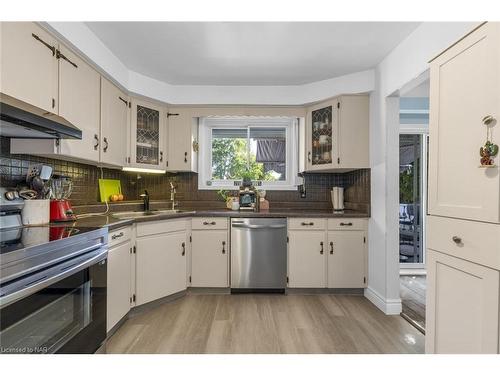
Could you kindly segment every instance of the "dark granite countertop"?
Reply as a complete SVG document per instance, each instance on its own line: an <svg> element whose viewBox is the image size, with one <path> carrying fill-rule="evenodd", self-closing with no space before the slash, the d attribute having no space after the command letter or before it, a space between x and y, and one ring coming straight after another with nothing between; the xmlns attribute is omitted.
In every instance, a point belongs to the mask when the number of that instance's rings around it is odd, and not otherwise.
<svg viewBox="0 0 500 375"><path fill-rule="evenodd" d="M235 211L219 209L213 210L200 210L194 211L184 210L178 213L163 213L130 219L124 219L116 218L112 213L105 215L86 216L79 218L75 224L77 226L93 226L100 227L107 226L110 231L135 223L171 219L190 217L240 217L304 217L327 218L366 218L370 217L367 213L353 210L346 210L342 212L335 212L331 210L288 210L284 209L255 212L251 211Z"/></svg>

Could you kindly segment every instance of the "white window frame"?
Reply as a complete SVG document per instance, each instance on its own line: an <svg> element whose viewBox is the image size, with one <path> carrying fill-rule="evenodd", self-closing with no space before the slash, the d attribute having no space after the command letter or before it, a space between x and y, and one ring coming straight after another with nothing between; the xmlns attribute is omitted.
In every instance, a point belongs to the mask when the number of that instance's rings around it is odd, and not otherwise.
<svg viewBox="0 0 500 375"><path fill-rule="evenodd" d="M203 190L238 190L239 186L235 184L235 180L211 180L212 166L212 154L211 150L212 140L212 129L230 128L237 127L286 127L286 180L282 181L261 181L257 188L263 190L297 190L298 156L298 125L299 119L295 117L288 117L282 116L278 117L258 116L211 116L209 117L201 117L199 121L199 151L198 155L199 159L198 189Z"/></svg>

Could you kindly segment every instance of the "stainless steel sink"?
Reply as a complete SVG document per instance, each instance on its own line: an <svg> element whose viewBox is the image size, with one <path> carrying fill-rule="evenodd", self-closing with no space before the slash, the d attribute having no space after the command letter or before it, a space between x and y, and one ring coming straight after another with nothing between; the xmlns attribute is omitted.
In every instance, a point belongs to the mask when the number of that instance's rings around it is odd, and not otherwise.
<svg viewBox="0 0 500 375"><path fill-rule="evenodd" d="M145 217L163 215L165 215L183 213L188 213L192 211L174 210L155 210L153 211L140 211L120 212L114 213L110 216L112 216L119 219L131 219Z"/></svg>

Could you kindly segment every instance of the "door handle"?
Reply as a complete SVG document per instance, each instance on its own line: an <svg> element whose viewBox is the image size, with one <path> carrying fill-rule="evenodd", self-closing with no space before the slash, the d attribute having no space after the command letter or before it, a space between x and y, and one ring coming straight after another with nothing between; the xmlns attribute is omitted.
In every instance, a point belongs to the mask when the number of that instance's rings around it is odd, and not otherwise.
<svg viewBox="0 0 500 375"><path fill-rule="evenodd" d="M333 242L330 242L330 254L333 254L334 251Z"/></svg>
<svg viewBox="0 0 500 375"><path fill-rule="evenodd" d="M186 251L185 247L185 243L183 241L181 245L182 247L182 251L181 255L184 256L185 256L185 249Z"/></svg>
<svg viewBox="0 0 500 375"><path fill-rule="evenodd" d="M103 152L107 152L107 150L109 146L106 136L105 138L104 136L103 141L105 145L103 149Z"/></svg>
<svg viewBox="0 0 500 375"><path fill-rule="evenodd" d="M301 225L304 226L312 226L315 224L312 222L302 222Z"/></svg>
<svg viewBox="0 0 500 375"><path fill-rule="evenodd" d="M352 222L348 222L348 223L341 222L340 225L341 226L352 226L353 224Z"/></svg>
<svg viewBox="0 0 500 375"><path fill-rule="evenodd" d="M184 155L184 162L187 163L188 159L187 161L188 152L185 152Z"/></svg>
<svg viewBox="0 0 500 375"><path fill-rule="evenodd" d="M94 150L97 150L99 146L99 138L97 134L94 134L94 138L95 142L94 146Z"/></svg>
<svg viewBox="0 0 500 375"><path fill-rule="evenodd" d="M113 234L112 236L112 240L115 240L116 239L124 236L124 232L121 232L117 234Z"/></svg>
<svg viewBox="0 0 500 375"><path fill-rule="evenodd" d="M452 238L453 242L456 242L454 243L458 245L462 244L462 240L461 238L457 236L453 236Z"/></svg>
<svg viewBox="0 0 500 375"><path fill-rule="evenodd" d="M73 67L78 68L77 64L76 64L69 59L63 54L61 53L59 49L57 49L56 52L56 58L59 59L61 58L62 59L66 61L73 66Z"/></svg>
<svg viewBox="0 0 500 375"><path fill-rule="evenodd" d="M222 254L225 254L226 252L225 248L226 242L224 241L222 241Z"/></svg>
<svg viewBox="0 0 500 375"><path fill-rule="evenodd" d="M309 151L308 154L308 162L311 162L311 151Z"/></svg>
<svg viewBox="0 0 500 375"><path fill-rule="evenodd" d="M160 162L163 162L163 151L160 151Z"/></svg>
<svg viewBox="0 0 500 375"><path fill-rule="evenodd" d="M216 225L216 222L215 221L209 222L205 221L204 220L203 225Z"/></svg>
<svg viewBox="0 0 500 375"><path fill-rule="evenodd" d="M44 45L50 50L52 51L52 55L55 56L56 52L56 48L43 40L37 35L33 33L32 32L32 37Z"/></svg>
<svg viewBox="0 0 500 375"><path fill-rule="evenodd" d="M321 248L320 253L320 254L324 254L324 245L322 240L320 243Z"/></svg>
<svg viewBox="0 0 500 375"><path fill-rule="evenodd" d="M238 228L257 229L277 229L284 228L287 226L285 225L259 225L241 224L237 224L233 223L231 227Z"/></svg>

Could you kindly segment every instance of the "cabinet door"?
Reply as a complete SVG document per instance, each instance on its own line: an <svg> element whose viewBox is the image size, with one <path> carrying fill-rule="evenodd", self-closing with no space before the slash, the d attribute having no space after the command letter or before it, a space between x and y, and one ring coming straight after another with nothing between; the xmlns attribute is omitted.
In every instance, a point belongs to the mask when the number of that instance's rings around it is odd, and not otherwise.
<svg viewBox="0 0 500 375"><path fill-rule="evenodd" d="M366 284L366 235L364 231L328 231L328 259L327 272L328 288L364 288Z"/></svg>
<svg viewBox="0 0 500 375"><path fill-rule="evenodd" d="M309 108L308 113L308 118L306 131L307 143L307 170L315 170L330 169L337 166L338 162L338 101L333 101L325 102Z"/></svg>
<svg viewBox="0 0 500 375"><path fill-rule="evenodd" d="M493 142L500 143L498 120L494 120L487 127L482 120L488 115L496 119L500 116L500 23L487 23L450 48L431 63L430 74L430 124L429 193L428 213L434 215L499 223L499 212L500 180L498 167L490 168L480 168L480 159L479 150L486 140L487 128L491 131ZM494 160L498 166L500 160L498 155Z"/></svg>
<svg viewBox="0 0 500 375"><path fill-rule="evenodd" d="M52 113L58 113L58 102L57 97L58 87L58 64L55 54L58 44L55 38L33 22L1 22L0 43L1 48L0 61L0 86L1 92Z"/></svg>
<svg viewBox="0 0 500 375"><path fill-rule="evenodd" d="M348 169L355 168L370 168L369 159L369 96L365 95L346 95L339 98L339 113L338 156L337 163L339 168L344 168Z"/></svg>
<svg viewBox="0 0 500 375"><path fill-rule="evenodd" d="M326 287L326 262L325 258L326 254L326 246L325 231L296 230L298 231L288 231L289 242L288 247L288 267L289 287L306 288L322 288Z"/></svg>
<svg viewBox="0 0 500 375"><path fill-rule="evenodd" d="M186 289L186 271L187 267L186 256L186 232L180 232L168 234L150 236L137 239L136 244L137 248L136 253L136 304L139 305L167 296Z"/></svg>
<svg viewBox="0 0 500 375"><path fill-rule="evenodd" d="M188 109L178 108L169 108L168 127L168 149L167 170L174 171L188 171L197 172L197 136L198 130L197 119L192 117L191 113Z"/></svg>
<svg viewBox="0 0 500 375"><path fill-rule="evenodd" d="M82 131L82 140L61 140L60 145L60 153L66 156L70 156L95 162L99 162L99 152L98 141L100 125L100 75L92 68L68 49L61 45L59 50L66 59L59 57L59 115L63 117Z"/></svg>
<svg viewBox="0 0 500 375"><path fill-rule="evenodd" d="M498 353L499 317L499 272L492 269L434 251L428 249L427 260L427 280L426 325L426 353L476 354L483 353Z"/></svg>
<svg viewBox="0 0 500 375"><path fill-rule="evenodd" d="M126 165L127 135L129 132L128 115L129 109L127 96L113 84L104 78L101 78L101 147L100 159L102 163L113 165Z"/></svg>
<svg viewBox="0 0 500 375"><path fill-rule="evenodd" d="M164 148L165 140L165 128L166 124L164 108L155 104L135 99L132 99L131 118L131 165L138 167L154 169L165 169L166 161L166 156Z"/></svg>
<svg viewBox="0 0 500 375"><path fill-rule="evenodd" d="M226 230L196 230L192 232L192 248L191 271L191 286L196 287L228 287L228 258L229 248Z"/></svg>
<svg viewBox="0 0 500 375"><path fill-rule="evenodd" d="M130 308L131 260L131 251L132 243L128 241L110 249L108 253L107 286L107 329L108 333L128 312Z"/></svg>

